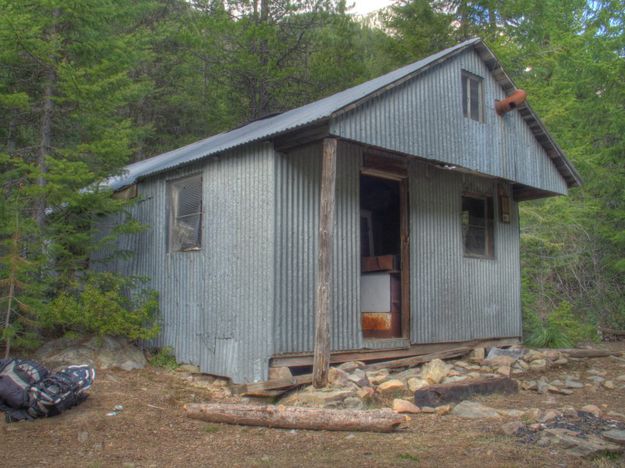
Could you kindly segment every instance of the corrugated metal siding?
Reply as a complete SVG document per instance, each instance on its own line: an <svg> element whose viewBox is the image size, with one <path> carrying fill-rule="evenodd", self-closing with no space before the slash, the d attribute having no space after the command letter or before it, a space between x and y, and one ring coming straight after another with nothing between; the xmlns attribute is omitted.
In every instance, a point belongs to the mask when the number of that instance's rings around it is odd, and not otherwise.
<svg viewBox="0 0 625 468"><path fill-rule="evenodd" d="M442 161L487 174L557 193L567 194L567 184L518 112L508 112L503 118L496 115L494 108L495 99L504 99L505 94L474 50L468 49L429 72L410 81L350 112L344 114L331 121L332 133L352 140L437 161ZM481 123L464 117L462 111L461 70L466 70L484 78L485 123Z"/></svg>
<svg viewBox="0 0 625 468"><path fill-rule="evenodd" d="M435 62L466 48L479 44L481 40L474 38L424 58L419 61L390 72L384 75L319 100L274 116L260 119L228 132L222 133L151 158L126 166L124 174L110 179L107 183L112 188L116 190L133 183L139 178L188 164L208 156L218 154L238 146L268 139L273 136L329 118L333 113L410 74L418 71Z"/></svg>
<svg viewBox="0 0 625 468"><path fill-rule="evenodd" d="M312 351L314 336L314 313L315 279L318 253L319 197L321 162L321 145L311 145L278 157L277 172L276 224L276 303L274 319L274 331L275 353ZM361 162L360 148L339 142L337 161L336 199L333 259L334 269L332 299L332 348L336 350L362 348L359 307L360 290L359 213L359 170Z"/></svg>
<svg viewBox="0 0 625 468"><path fill-rule="evenodd" d="M511 224L498 223L495 181L466 174L429 167L424 163L413 161L410 166L411 256L411 337L413 343L448 342L493 337L512 337L521 335L520 288L518 211L514 203ZM463 254L461 226L461 196L463 192L477 192L493 194L495 202L495 259L466 258Z"/></svg>
<svg viewBox="0 0 625 468"><path fill-rule="evenodd" d="M262 380L267 378L267 363L272 351L271 327L273 310L274 222L275 153L269 143L229 152L222 157L212 159L201 165L169 173L166 177L148 179L139 185L140 202L133 208L135 218L151 227L141 234L121 237L119 245L136 253L130 260L117 262L107 268L123 273L150 277L152 287L159 291L163 324L161 336L155 341L157 346L173 346L178 360L198 364L203 372L230 376L237 382ZM203 174L203 203L202 250L197 252L167 252L166 238L167 220L166 180L197 173Z"/></svg>

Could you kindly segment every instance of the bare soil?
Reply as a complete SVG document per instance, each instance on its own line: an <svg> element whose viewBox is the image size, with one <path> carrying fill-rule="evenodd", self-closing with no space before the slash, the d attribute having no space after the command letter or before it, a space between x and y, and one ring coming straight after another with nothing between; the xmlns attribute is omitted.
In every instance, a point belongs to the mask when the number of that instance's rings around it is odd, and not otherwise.
<svg viewBox="0 0 625 468"><path fill-rule="evenodd" d="M237 396L219 400L209 390L190 386L179 373L152 368L139 371L100 371L90 397L84 404L54 418L11 424L0 421L0 466L166 467L175 466L364 466L421 466L506 467L525 466L600 467L625 466L623 456L605 456L590 460L574 458L563 450L522 443L522 439L500 434L499 427L508 420L468 420L449 415L443 416L427 414L414 415L403 430L392 434L298 431L210 424L186 418L182 410L183 403L207 401L237 401ZM521 391L518 395L480 397L475 399L497 409L558 408L570 406L578 409L587 404L595 404L603 410L625 413L625 382L616 382L615 390L586 388L577 390L571 395L541 395L533 391ZM609 358L573 361L561 368L550 369L544 373L551 380L576 371L584 378L589 368L605 370L609 380L625 373L625 362ZM615 350L625 350L625 342L600 345ZM538 379L543 373L528 373L521 376L523 380ZM117 416L107 416L118 404L125 408Z"/></svg>

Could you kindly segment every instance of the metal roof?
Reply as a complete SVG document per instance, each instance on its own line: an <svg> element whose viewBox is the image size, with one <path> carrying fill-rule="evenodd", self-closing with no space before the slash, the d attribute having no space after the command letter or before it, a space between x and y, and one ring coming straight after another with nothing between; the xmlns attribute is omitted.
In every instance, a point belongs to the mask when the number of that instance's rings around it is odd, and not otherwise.
<svg viewBox="0 0 625 468"><path fill-rule="evenodd" d="M239 146L267 139L318 122L326 120L345 108L357 105L393 86L397 85L458 53L473 45L487 62L496 63L498 69L492 72L508 92L510 87L514 90L514 83L500 70L499 63L490 50L485 46L480 38L473 38L379 77L322 99L277 115L255 121L231 131L218 134L188 145L136 163L126 166L121 175L110 178L106 184L114 190L118 190L135 183L138 179L176 168ZM541 143L548 151L552 148L561 163L558 168L571 187L580 183L579 177L562 152L548 135L542 124L531 111L532 122L536 122L542 135L547 137ZM498 78L496 72L500 73Z"/></svg>

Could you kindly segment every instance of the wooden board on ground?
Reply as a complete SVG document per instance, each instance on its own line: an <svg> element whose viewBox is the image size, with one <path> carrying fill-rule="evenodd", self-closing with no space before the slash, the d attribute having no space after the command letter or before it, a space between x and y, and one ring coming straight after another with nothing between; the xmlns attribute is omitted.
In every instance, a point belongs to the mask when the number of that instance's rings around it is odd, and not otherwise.
<svg viewBox="0 0 625 468"><path fill-rule="evenodd" d="M207 404L192 403L184 406L184 410L188 417L214 423L222 423L242 425L262 426L276 428L312 430L386 432L393 432L402 422L407 421L406 417L395 413L390 410L342 410L290 407L269 405L265 406L226 404Z"/></svg>
<svg viewBox="0 0 625 468"><path fill-rule="evenodd" d="M384 368L389 369L412 367L428 362L435 359L446 359L463 356L471 352L472 348L468 347L460 347L425 355L386 361L368 365L366 370L375 370Z"/></svg>
<svg viewBox="0 0 625 468"><path fill-rule="evenodd" d="M475 380L445 384L433 385L420 389L415 392L414 399L416 406L422 406L435 407L449 403L461 401L476 395L483 395L497 393L508 394L519 393L518 382L506 377L498 378Z"/></svg>
<svg viewBox="0 0 625 468"><path fill-rule="evenodd" d="M367 362L379 360L387 360L424 355L460 347L466 347L473 348L480 347L485 348L507 346L518 344L519 338L500 338L489 340L472 340L468 341L447 343L417 344L404 347L389 349L367 349L343 351L332 351L330 360L331 364L337 364L350 361L360 361ZM271 367L277 367L286 366L291 367L308 366L312 365L312 353L294 353L288 354L274 355L271 360Z"/></svg>

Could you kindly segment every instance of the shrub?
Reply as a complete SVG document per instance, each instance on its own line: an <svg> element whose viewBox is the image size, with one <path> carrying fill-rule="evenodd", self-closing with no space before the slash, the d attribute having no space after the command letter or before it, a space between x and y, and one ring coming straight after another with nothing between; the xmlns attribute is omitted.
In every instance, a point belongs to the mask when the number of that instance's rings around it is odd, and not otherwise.
<svg viewBox="0 0 625 468"><path fill-rule="evenodd" d="M165 347L157 350L150 359L150 364L154 366L172 370L176 369L178 366L175 355L174 350L170 347Z"/></svg>
<svg viewBox="0 0 625 468"><path fill-rule="evenodd" d="M42 318L42 323L49 328L60 328L65 332L71 331L83 334L93 333L99 336L107 335L127 337L132 340L153 338L161 331L157 321L158 313L158 297L157 293L144 287L145 280L135 277L124 277L108 273L90 273L84 282L63 293L54 300Z"/></svg>
<svg viewBox="0 0 625 468"><path fill-rule="evenodd" d="M597 339L595 328L590 324L583 323L573 315L571 303L564 301L543 321L533 312L526 313L524 320L524 325L529 332L526 341L527 345L533 347L549 347L558 348L571 347L582 341Z"/></svg>

